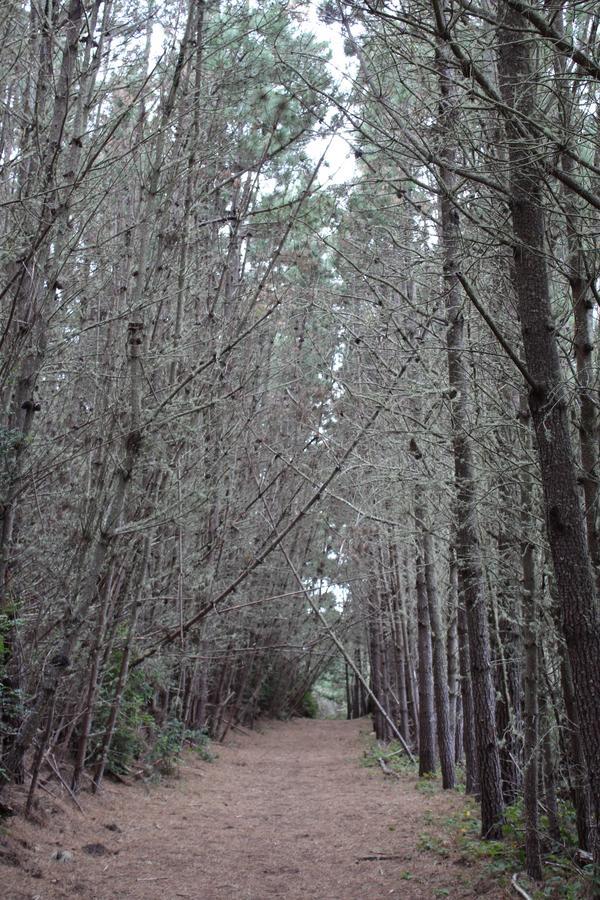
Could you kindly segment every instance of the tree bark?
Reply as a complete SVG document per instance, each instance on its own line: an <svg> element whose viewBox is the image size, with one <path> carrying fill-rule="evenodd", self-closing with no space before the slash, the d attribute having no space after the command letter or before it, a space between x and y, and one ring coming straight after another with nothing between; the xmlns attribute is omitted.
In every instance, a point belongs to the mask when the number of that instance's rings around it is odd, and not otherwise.
<svg viewBox="0 0 600 900"><path fill-rule="evenodd" d="M523 609L523 640L525 655L523 718L524 740L524 781L525 849L527 874L536 881L542 880L542 866L540 845L538 805L539 758L538 661L538 612L535 564L535 547L531 539L531 487L528 476L526 472L522 477L521 490L521 554L523 581L522 603Z"/></svg>
<svg viewBox="0 0 600 900"><path fill-rule="evenodd" d="M519 115L535 117L535 75L531 41L526 39L526 21L503 2L500 6L502 24L499 30L499 66L503 99L515 111L507 123L510 175L511 209L514 232L514 281L527 367L536 387L530 391L529 404L535 430L543 487L547 532L553 560L563 631L570 659L578 714L591 789L594 863L600 864L600 618L588 547L584 515L581 506L568 418L568 411L555 331L545 257L545 228L542 204L542 180L536 164L536 151L519 127Z"/></svg>
<svg viewBox="0 0 600 900"><path fill-rule="evenodd" d="M434 773L436 768L435 745L434 695L433 684L431 630L429 614L429 608L425 578L423 555L418 553L416 563L416 581L418 636L418 682L419 704L419 776Z"/></svg>
<svg viewBox="0 0 600 900"><path fill-rule="evenodd" d="M439 120L441 154L444 164L439 167L440 195L440 231L447 324L448 382L452 393L451 406L451 420L456 492L456 546L459 586L459 601L465 604L468 630L482 822L482 836L487 839L501 839L504 813L499 756L495 726L495 697L491 671L491 658L488 616L479 543L474 470L468 420L469 387L465 361L464 324L461 293L457 275L459 240L459 217L454 202L456 176L453 172L456 150L452 131L454 118L457 114L451 67L448 61L442 24L438 23L437 65L440 91Z"/></svg>

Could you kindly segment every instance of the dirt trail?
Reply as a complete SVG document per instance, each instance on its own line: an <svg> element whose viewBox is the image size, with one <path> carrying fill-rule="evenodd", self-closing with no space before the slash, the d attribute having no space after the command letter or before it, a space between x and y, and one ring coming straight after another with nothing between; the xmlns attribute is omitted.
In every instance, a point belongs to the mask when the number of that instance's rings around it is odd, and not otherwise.
<svg viewBox="0 0 600 900"><path fill-rule="evenodd" d="M0 866L0 895L8 900L75 898L86 900L169 900L180 897L195 900L309 900L373 900L391 896L408 900L483 896L490 900L508 896L450 846L447 858L422 848L424 833L435 838L436 826L431 821L460 809L462 800L451 793L423 796L409 777L399 782L359 765L364 740L358 732L367 726L355 722L297 720L267 725L261 733L236 737L219 750L219 758L211 765L187 755L180 777L157 786L125 787L108 783L100 798L83 797L85 816L63 803L44 829L18 820L11 829L11 842L19 841L25 867ZM73 853L68 863L49 859L53 849ZM364 858L394 856L386 860Z"/></svg>

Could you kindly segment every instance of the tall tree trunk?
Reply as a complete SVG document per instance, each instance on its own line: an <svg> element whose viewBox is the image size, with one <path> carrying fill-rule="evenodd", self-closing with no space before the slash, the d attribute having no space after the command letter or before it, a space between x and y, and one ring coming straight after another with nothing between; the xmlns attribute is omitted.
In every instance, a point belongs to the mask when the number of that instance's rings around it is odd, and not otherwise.
<svg viewBox="0 0 600 900"><path fill-rule="evenodd" d="M495 696L491 671L491 657L487 607L479 541L474 468L469 433L469 387L466 367L461 289L457 276L459 241L459 215L454 205L455 183L456 142L452 132L456 112L453 76L444 42L445 22L438 22L437 66L440 92L439 122L440 154L445 163L439 167L440 193L440 237L443 262L447 323L448 380L453 396L451 400L451 419L456 491L456 546L459 586L459 602L465 603L468 631L482 823L482 836L487 839L501 839L504 813L499 756L495 725Z"/></svg>
<svg viewBox="0 0 600 900"><path fill-rule="evenodd" d="M96 792L100 788L109 756L110 750L127 681L130 657L140 610L142 602L142 595L146 585L150 548L150 537L146 535L143 545L142 556L135 597L131 609L126 638L122 653L120 666L107 723L101 743L99 757L95 767L93 779L93 791Z"/></svg>
<svg viewBox="0 0 600 900"><path fill-rule="evenodd" d="M419 704L419 772L421 776L435 772L436 765L435 750L435 730L431 632L428 601L423 558L419 551L416 562L416 581L418 636L418 682Z"/></svg>
<svg viewBox="0 0 600 900"><path fill-rule="evenodd" d="M591 289L594 276L594 265L591 252L586 251L584 235L587 229L584 220L585 205L572 190L564 186L562 204L564 212L567 249L567 275L570 288L573 316L573 342L579 400L579 448L582 471L580 479L584 504L588 548L596 582L596 593L600 588L600 539L598 530L599 470L599 435L597 403L598 381L595 359L595 339L596 323L594 314L595 302ZM574 127L575 94L571 92L566 78L567 58L556 49L555 61L562 131L561 138L565 148L575 149L577 133ZM561 154L561 166L569 176L577 176L576 165L572 155L565 150ZM555 17L555 24L561 32L563 28L563 12ZM598 219L596 213L593 231L598 231ZM596 141L596 156L600 152Z"/></svg>
<svg viewBox="0 0 600 900"><path fill-rule="evenodd" d="M568 411L554 326L545 256L545 228L542 204L542 181L531 142L523 132L519 117L536 118L535 96L536 82L531 41L526 39L527 23L503 1L500 6L502 24L499 30L499 64L503 98L514 111L507 124L510 171L511 212L514 231L514 280L527 367L535 386L530 392L529 403L535 430L544 494L547 533L553 560L563 631L570 659L578 714L591 789L593 852L596 864L600 864L600 618L588 548L584 514L581 507L568 419Z"/></svg>
<svg viewBox="0 0 600 900"><path fill-rule="evenodd" d="M97 695L99 687L99 678L103 644L105 640L105 634L113 584L114 572L114 563L110 568L104 591L104 595L99 604L98 617L91 653L88 658L87 688L81 728L71 780L71 788L74 794L78 793L84 769L95 709Z"/></svg>
<svg viewBox="0 0 600 900"><path fill-rule="evenodd" d="M446 635L441 612L434 567L434 557L433 540L426 518L425 502L423 489L417 476L415 483L415 518L420 531L420 546L428 608L428 622L430 630L430 648L431 660L436 719L437 742L444 788L453 788L455 781L454 752L454 735L450 725L447 658L446 653ZM411 442L411 451L417 460L422 459L414 438ZM421 633L421 621L419 617L420 636L419 645L421 649L421 641L425 641L425 635Z"/></svg>
<svg viewBox="0 0 600 900"><path fill-rule="evenodd" d="M449 704L449 728L454 737L455 749L455 760L458 760L459 754L457 754L456 740L458 713L459 683L458 617L457 595L450 584L448 595L449 608L447 632L447 669Z"/></svg>
<svg viewBox="0 0 600 900"><path fill-rule="evenodd" d="M590 851L590 824L591 818L589 788L585 759L582 743L569 659L562 641L559 650L561 657L561 674L562 692L564 698L569 751L568 758L570 781L572 788L572 801L574 805L579 846L582 850Z"/></svg>
<svg viewBox="0 0 600 900"><path fill-rule="evenodd" d="M433 564L433 550L431 533L426 529L423 539L426 584L428 599L432 641L434 688L438 745L443 786L446 790L455 786L454 748L454 734L450 723L449 708L448 675L446 648L446 635L442 617Z"/></svg>
<svg viewBox="0 0 600 900"><path fill-rule="evenodd" d="M523 719L525 764L524 769L525 845L527 874L533 879L542 880L542 867L540 846L538 804L539 757L538 698L538 611L535 566L535 549L531 533L531 487L528 474L524 473L521 486L521 552L523 583L523 639L525 660ZM522 408L521 413L523 417L527 410Z"/></svg>

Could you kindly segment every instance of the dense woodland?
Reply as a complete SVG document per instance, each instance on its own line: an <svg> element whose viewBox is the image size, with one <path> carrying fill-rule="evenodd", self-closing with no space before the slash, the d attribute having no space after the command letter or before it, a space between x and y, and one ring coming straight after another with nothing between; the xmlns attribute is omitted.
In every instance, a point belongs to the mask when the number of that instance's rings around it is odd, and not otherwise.
<svg viewBox="0 0 600 900"><path fill-rule="evenodd" d="M480 800L483 838L500 839L505 808L523 803L528 873L539 878L543 848L563 839L566 809L575 821L577 844L600 861L600 586L598 359L600 160L598 5L592 0L367 0L324 3L215 0L7 0L0 5L0 342L0 674L2 785L25 783L31 807L40 775L51 765L74 791L101 788L103 778L182 740L222 739L234 725L310 711L310 690L325 671L338 672L352 717L372 713L379 738L400 741L423 775L440 769L447 789L460 777Z"/></svg>

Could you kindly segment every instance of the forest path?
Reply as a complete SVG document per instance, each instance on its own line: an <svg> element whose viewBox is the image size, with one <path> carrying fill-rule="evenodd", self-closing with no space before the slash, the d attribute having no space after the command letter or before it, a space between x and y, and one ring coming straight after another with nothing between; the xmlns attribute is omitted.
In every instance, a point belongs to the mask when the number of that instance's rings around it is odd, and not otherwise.
<svg viewBox="0 0 600 900"><path fill-rule="evenodd" d="M463 898L483 895L489 900L508 896L449 844L442 854L422 848L424 834L440 848L446 837L434 821L462 810L462 798L449 792L426 795L415 789L416 779L409 776L398 781L359 764L368 723L314 720L297 720L263 725L260 733L232 737L213 764L203 763L192 754L186 755L180 776L153 787L125 787L108 782L99 798L82 797L85 816L65 807L43 829L19 820L12 829L14 838L27 841L31 857L25 868L0 867L9 900L81 898L85 900L170 900L175 897L196 900L309 900L374 900L378 898ZM63 863L48 859L55 848L70 850L73 860ZM393 859L364 859L382 855Z"/></svg>

